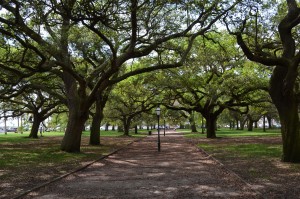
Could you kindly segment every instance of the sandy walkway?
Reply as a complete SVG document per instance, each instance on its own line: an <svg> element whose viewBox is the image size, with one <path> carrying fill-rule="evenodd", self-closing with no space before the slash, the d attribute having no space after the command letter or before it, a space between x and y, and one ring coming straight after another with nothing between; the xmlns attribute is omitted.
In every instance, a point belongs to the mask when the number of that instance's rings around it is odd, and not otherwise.
<svg viewBox="0 0 300 199"><path fill-rule="evenodd" d="M184 138L180 134L170 131L165 136L161 136L161 152L157 152L157 135L153 135L143 139L130 145L125 149L118 152L92 165L80 172L74 174L31 193L24 198L51 198L55 199L64 198L190 198L261 198L257 193L250 189L250 187L234 174L228 171L212 159L208 157L194 146L186 143Z"/></svg>

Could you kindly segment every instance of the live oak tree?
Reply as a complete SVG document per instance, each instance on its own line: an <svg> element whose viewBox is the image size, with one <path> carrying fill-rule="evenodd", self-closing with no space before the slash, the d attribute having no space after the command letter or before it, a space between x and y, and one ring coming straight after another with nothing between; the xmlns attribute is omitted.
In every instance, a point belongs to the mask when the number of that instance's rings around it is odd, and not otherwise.
<svg viewBox="0 0 300 199"><path fill-rule="evenodd" d="M225 1L174 3L167 1L135 1L114 0L98 1L72 0L54 1L50 0L10 1L0 0L4 14L0 17L1 33L7 35L13 40L27 47L40 56L40 64L33 71L38 72L47 70L58 76L64 85L66 102L69 112L69 118L64 138L61 145L61 150L69 152L80 152L81 132L88 117L90 108L106 88L130 76L145 72L161 69L181 66L184 62L194 39L199 35L203 35L211 28L214 23L236 4ZM121 76L114 75L125 66L124 63L130 60L136 60L145 56L158 56L158 54L172 54L176 58L163 63L153 63L147 66L143 66L133 71L129 71ZM78 45L74 42L73 32L79 29L82 34L75 37L76 41L85 40L85 35L94 39ZM179 41L184 39L188 44L182 49L172 45L169 41Z"/></svg>
<svg viewBox="0 0 300 199"><path fill-rule="evenodd" d="M122 82L117 84L112 91L109 98L108 102L108 106L106 106L105 115L112 120L117 120L121 121L123 125L124 135L129 136L129 130L132 126L131 125L134 120L138 117L141 117L142 113L148 112L157 106L158 98L158 93L156 89L149 89L146 85L148 84L144 81L145 79L141 76L135 76L128 79Z"/></svg>
<svg viewBox="0 0 300 199"><path fill-rule="evenodd" d="M259 118L260 120L262 116L261 111L258 107L250 107L248 113L247 112L248 126L248 131L253 131L253 129L254 123L259 121Z"/></svg>
<svg viewBox="0 0 300 199"><path fill-rule="evenodd" d="M182 68L169 70L165 72L165 79L159 83L170 89L166 96L168 100L166 107L174 109L189 111L195 111L201 113L205 119L207 131L207 138L216 138L216 122L220 114L226 109L236 109L242 107L247 111L247 106L259 99L252 99L254 93L261 89L265 89L267 81L259 78L253 74L259 73L254 70L250 73L251 67L241 67L248 64L243 58L239 56L239 52L234 47L234 40L228 35L219 36L213 33L213 37L209 37L197 40L195 47L192 51L193 57L188 61L186 66ZM228 39L220 39L225 37ZM173 96L171 99L169 96Z"/></svg>
<svg viewBox="0 0 300 199"><path fill-rule="evenodd" d="M138 116L137 120L135 120L135 123L141 125L146 126L146 129L149 130L155 129L155 124L157 124L157 116L154 109L151 110L147 112L145 112ZM153 107L156 108L156 106Z"/></svg>
<svg viewBox="0 0 300 199"><path fill-rule="evenodd" d="M253 131L253 127L255 123L256 122L257 122L263 117L264 109L263 107L258 105L259 106L255 105L257 106L251 106L250 105L249 110L247 114L248 124L248 131Z"/></svg>
<svg viewBox="0 0 300 199"><path fill-rule="evenodd" d="M266 111L265 110L265 115L268 122L268 128L271 129L275 127L278 127L278 124L280 120L279 119L278 111L277 110L274 104L272 103L273 104L269 104L269 105ZM273 121L275 121L275 124L273 124Z"/></svg>
<svg viewBox="0 0 300 199"><path fill-rule="evenodd" d="M231 74L230 76L226 73L227 77L220 78L216 77L209 80L205 78L203 80L199 75L197 78L198 84L187 84L187 78L192 76L192 74L189 74L175 83L179 88L170 87L170 92L174 93L175 100L170 103L165 105L170 109L179 110L184 110L189 112L194 111L201 113L205 119L206 123L207 133L207 138L216 138L216 123L219 115L226 109L235 109L241 107L246 107L243 109L247 110L247 106L254 102L249 100L249 94L260 88L256 84L241 87L239 83L239 89L227 87L226 85L231 83L226 82L227 78L229 78L233 81L238 81L238 76ZM178 75L177 77L170 78L173 79L179 79ZM171 81L169 78L168 81ZM249 82L246 83L250 84Z"/></svg>
<svg viewBox="0 0 300 199"><path fill-rule="evenodd" d="M0 100L6 104L7 108L9 108L11 113L11 117L18 117L24 114L31 114L32 118L32 126L30 136L28 137L37 138L39 127L43 121L54 113L58 113L62 111L66 111L66 109L61 109L62 105L66 103L62 97L62 87L54 80L57 80L55 75L49 73L42 69L43 73L36 73L36 71L40 66L41 62L39 58L32 50L21 45L17 45L9 46L9 40L5 39L4 40L0 50L0 65L1 69L0 74L2 78L1 80L0 95Z"/></svg>
<svg viewBox="0 0 300 199"><path fill-rule="evenodd" d="M245 109L243 108L239 109L230 110L227 112L229 121L230 129L234 129L238 130L240 129L244 129L244 126L247 120L246 114L247 114L249 110L245 111Z"/></svg>
<svg viewBox="0 0 300 199"><path fill-rule="evenodd" d="M218 120L218 124L222 127L229 127L230 129L234 129L235 127L235 120L232 116L232 112L233 113L239 114L233 111L231 111L227 109L226 110L225 109L219 117Z"/></svg>
<svg viewBox="0 0 300 199"><path fill-rule="evenodd" d="M177 107L176 108L168 105L165 105L171 110L177 110L179 115L181 116L180 120L177 122L179 122L181 127L185 128L184 122L187 121L189 122L189 127L191 128L191 132L194 133L198 132L197 129L195 118L195 111L190 109L183 110Z"/></svg>
<svg viewBox="0 0 300 199"><path fill-rule="evenodd" d="M238 70L236 74L241 76L239 79L233 78L231 82L227 86L229 90L236 90L248 88L252 88L251 93L244 96L244 102L248 107L247 111L244 109L236 108L231 110L230 113L231 116L236 125L236 129L240 129L243 130L248 121L248 127L252 125L253 122L257 122L262 114L262 112L268 109L266 106L271 107L271 100L268 94L268 85L269 77L271 72L263 67L263 66L246 61ZM258 108L261 111L258 114Z"/></svg>
<svg viewBox="0 0 300 199"><path fill-rule="evenodd" d="M199 132L197 130L195 118L195 112L194 111L190 111L189 114L189 115L188 119L191 127L191 131L194 132Z"/></svg>
<svg viewBox="0 0 300 199"><path fill-rule="evenodd" d="M164 118L166 118L166 122L171 126L169 127L178 128L177 125L179 125L179 127L182 125L184 129L184 125L181 124L183 124L189 121L188 120L186 117L186 112L182 110L177 111L179 110L166 109L165 113L164 114Z"/></svg>
<svg viewBox="0 0 300 199"><path fill-rule="evenodd" d="M22 92L21 96L15 97L9 97L9 99L5 100L6 106L11 108L11 117L17 117L21 116L25 114L30 114L30 119L32 124L29 136L31 138L38 138L38 134L39 128L43 122L53 114L56 113L66 112L66 110L60 101L55 98L51 96L47 93L40 90L33 90L29 92Z"/></svg>
<svg viewBox="0 0 300 199"><path fill-rule="evenodd" d="M90 131L90 139L89 144L92 145L100 145L100 131L101 123L104 117L103 111L108 100L112 87L108 87L104 92L100 93L96 96L96 101L94 105L94 108L92 108L91 113L92 117L92 121Z"/></svg>
<svg viewBox="0 0 300 199"><path fill-rule="evenodd" d="M273 102L278 110L281 124L281 129L283 144L283 151L282 160L285 162L300 162L300 142L299 103L299 64L300 62L299 39L300 9L296 0L287 0L278 6L276 11L273 7L268 10L262 10L268 6L261 6L255 2L251 2L252 6L242 23L235 31L233 28L233 21L227 20L227 27L232 34L236 35L237 42L247 57L252 61L260 63L266 66L274 66L270 82L270 87L269 92ZM270 13L267 15L264 13Z"/></svg>

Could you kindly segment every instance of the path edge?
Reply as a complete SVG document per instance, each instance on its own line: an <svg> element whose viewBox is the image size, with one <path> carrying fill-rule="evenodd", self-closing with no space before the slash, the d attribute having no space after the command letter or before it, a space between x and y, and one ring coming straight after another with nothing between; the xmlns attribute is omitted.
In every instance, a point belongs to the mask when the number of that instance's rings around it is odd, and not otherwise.
<svg viewBox="0 0 300 199"><path fill-rule="evenodd" d="M125 149L131 145L136 142L140 142L142 140L148 136L146 136L141 138L140 138L131 142L124 146L118 149L117 149L106 155L103 155L99 158L85 165L79 167L67 173L57 177L42 184L34 187L26 191L25 191L17 196L16 196L11 199L19 199L27 195L32 192L42 188L46 186L62 179L77 172L81 171L85 169L95 163L102 160L107 158L110 156L115 154L120 151Z"/></svg>
<svg viewBox="0 0 300 199"><path fill-rule="evenodd" d="M236 177L240 180L245 184L260 197L263 199L266 199L261 192L260 192L254 188L253 187L251 184L246 181L240 176L232 170L227 167L219 160L217 159L212 155L208 153L203 149L200 147L196 146L199 151L203 153L209 158L210 158L218 164L224 169L228 171L228 172Z"/></svg>

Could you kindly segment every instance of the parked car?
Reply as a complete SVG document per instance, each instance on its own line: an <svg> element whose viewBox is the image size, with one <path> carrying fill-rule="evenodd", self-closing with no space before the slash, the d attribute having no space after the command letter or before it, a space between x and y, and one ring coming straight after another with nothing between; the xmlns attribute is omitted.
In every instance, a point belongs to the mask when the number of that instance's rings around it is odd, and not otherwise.
<svg viewBox="0 0 300 199"><path fill-rule="evenodd" d="M17 132L17 128L13 127L12 128L8 128L7 131L8 132L15 132L16 133Z"/></svg>

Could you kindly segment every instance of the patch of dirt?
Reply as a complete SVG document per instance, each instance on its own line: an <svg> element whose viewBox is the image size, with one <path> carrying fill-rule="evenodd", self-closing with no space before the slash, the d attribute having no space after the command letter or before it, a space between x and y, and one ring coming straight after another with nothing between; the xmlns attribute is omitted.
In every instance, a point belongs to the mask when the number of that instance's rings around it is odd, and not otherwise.
<svg viewBox="0 0 300 199"><path fill-rule="evenodd" d="M222 150L222 146L229 144L234 144L238 143L243 144L247 143L260 144L281 144L281 139L277 137L269 137L265 138L257 137L247 137L231 138L223 137L225 138L211 139L201 138L185 139L185 141L193 145L201 143L212 143L218 146L218 151L214 154L210 154L215 158L229 170L233 171L245 181L250 184L252 188L260 192L266 198L287 198L289 199L300 198L300 164L294 164L284 163L280 161L280 157L276 158L265 158L241 157L229 154L224 150ZM50 162L46 166L42 166L38 163L34 166L30 168L19 166L11 170L4 170L0 168L0 198L12 198L22 193L46 182L83 166L95 160L95 156L90 156L90 158L75 160L62 164L58 164ZM103 137L101 141L104 147L108 147L110 152L117 149L122 148L137 138L128 137L124 138L112 137ZM0 149L9 147L10 148L34 147L38 148L52 144L60 145L61 139L53 137L51 140L39 140L33 144L8 144L0 145ZM88 147L88 137L83 137L82 148ZM172 145L176 144L175 137L173 141L169 140ZM85 151L85 152L94 154L98 151ZM154 139L150 141L157 142ZM99 158L103 155L100 153Z"/></svg>
<svg viewBox="0 0 300 199"><path fill-rule="evenodd" d="M238 157L233 154L229 154L225 151L221 147L230 144L269 144L281 145L282 141L280 137L240 137L238 138L226 138L208 139L204 138L194 139L188 139L189 142L193 144L206 143L206 144L211 143L219 146L215 154L210 154L220 162L228 169L234 172L253 187L256 190L263 194L265 198L284 198L293 199L300 198L300 164L283 163L280 159L280 157L270 158Z"/></svg>
<svg viewBox="0 0 300 199"><path fill-rule="evenodd" d="M124 149L107 158L92 165L82 171L30 193L23 198L82 198L144 198L168 199L179 198L200 198L204 199L221 198L228 198L232 199L236 198L251 198L256 199L261 198L261 195L252 190L248 185L234 174L230 172L204 153L198 150L194 145L190 145L180 134L175 135L170 133L166 136L161 136L161 151L158 153L157 136L150 136L132 144Z"/></svg>
<svg viewBox="0 0 300 199"><path fill-rule="evenodd" d="M112 152L116 150L124 147L133 141L137 139L132 137L101 137L101 147L98 149L85 149L88 147L89 137L83 137L81 147L84 154L90 154L83 158L75 159L66 162L60 163L50 161L45 166L45 163L41 164L38 162L33 165L32 163L30 167L23 165L18 165L11 168L0 169L0 198L13 198L33 188L66 174L82 167L102 157L108 153ZM42 138L36 140L23 143L0 143L0 149L17 149L39 149L51 145L59 147L62 139L62 137L47 137L46 139ZM18 161L19 163L23 161Z"/></svg>

